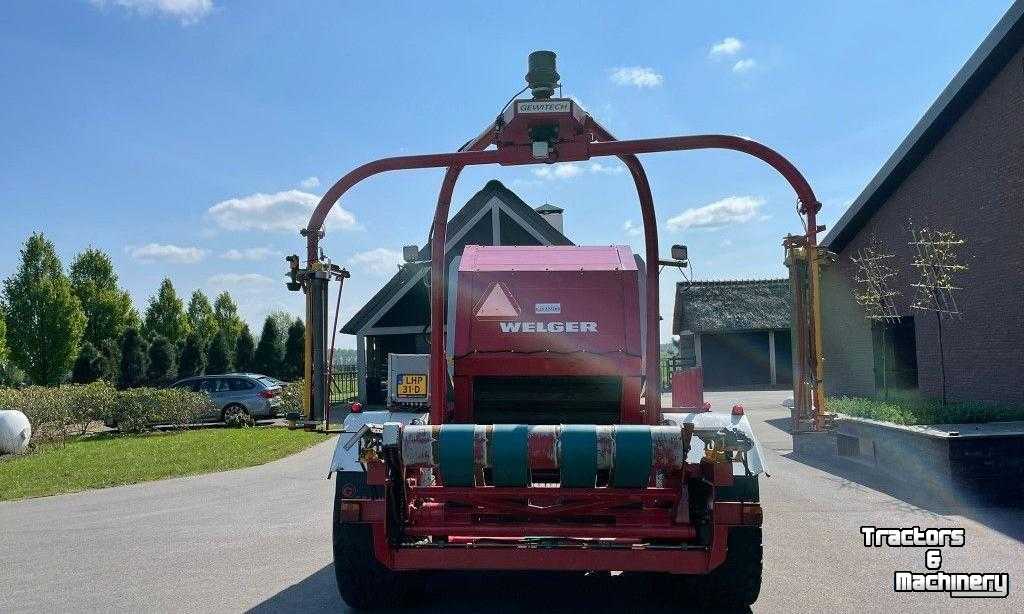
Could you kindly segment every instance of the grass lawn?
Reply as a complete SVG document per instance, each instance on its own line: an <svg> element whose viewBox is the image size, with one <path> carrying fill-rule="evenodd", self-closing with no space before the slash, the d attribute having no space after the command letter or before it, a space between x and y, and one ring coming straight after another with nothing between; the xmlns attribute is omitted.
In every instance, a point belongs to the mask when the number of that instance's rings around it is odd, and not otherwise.
<svg viewBox="0 0 1024 614"><path fill-rule="evenodd" d="M978 403L947 403L944 408L939 401L906 396L892 399L858 398L845 397L829 398L827 406L829 410L847 415L906 425L961 423L977 423L1024 420L1024 407L1019 407Z"/></svg>
<svg viewBox="0 0 1024 614"><path fill-rule="evenodd" d="M69 440L63 447L47 447L30 454L3 458L0 462L0 501L51 495L174 477L199 474L258 465L295 453L327 439L330 435L282 428L257 427L242 429L213 428L169 433L153 433L137 435L99 435Z"/></svg>

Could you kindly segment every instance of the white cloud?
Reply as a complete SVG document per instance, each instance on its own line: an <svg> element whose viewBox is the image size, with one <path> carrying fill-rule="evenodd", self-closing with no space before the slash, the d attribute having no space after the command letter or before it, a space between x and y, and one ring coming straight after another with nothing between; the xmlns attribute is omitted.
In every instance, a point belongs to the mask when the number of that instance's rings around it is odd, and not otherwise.
<svg viewBox="0 0 1024 614"><path fill-rule="evenodd" d="M626 169L623 165L618 163L605 164L595 161L589 164L588 169L589 172L597 174L619 174L624 173Z"/></svg>
<svg viewBox="0 0 1024 614"><path fill-rule="evenodd" d="M615 163L606 164L595 161L585 165L580 163L570 162L547 165L532 169L531 173L536 177L547 180L564 179L570 179L585 173L614 175L624 173L626 169L621 164Z"/></svg>
<svg viewBox="0 0 1024 614"><path fill-rule="evenodd" d="M320 186L320 181L318 177L314 176L310 176L302 180L298 183L299 187L300 187L306 190L314 189Z"/></svg>
<svg viewBox="0 0 1024 614"><path fill-rule="evenodd" d="M100 8L104 8L109 5L119 6L131 13L142 15L158 14L178 19L184 25L196 23L211 13L214 8L213 0L90 0L91 4Z"/></svg>
<svg viewBox="0 0 1024 614"><path fill-rule="evenodd" d="M402 253L397 251L384 248L378 248L368 251L357 253L350 258L350 262L354 268L359 268L375 274L384 275L389 275L393 274L397 271L398 267L403 261Z"/></svg>
<svg viewBox="0 0 1024 614"><path fill-rule="evenodd" d="M632 86L640 88L651 88L661 86L665 78L650 67L643 67L635 66L633 67L621 67L613 69L611 73L611 79L615 84L625 86Z"/></svg>
<svg viewBox="0 0 1024 614"><path fill-rule="evenodd" d="M244 274L230 273L215 274L207 279L207 284L212 287L237 286L269 285L275 283L273 279L265 275L257 273L248 273Z"/></svg>
<svg viewBox="0 0 1024 614"><path fill-rule="evenodd" d="M749 71L754 68L757 64L755 60L751 58L746 58L737 61L732 67L732 71L736 73L744 73Z"/></svg>
<svg viewBox="0 0 1024 614"><path fill-rule="evenodd" d="M307 225L310 215L321 198L316 195L298 190L288 190L270 194L258 193L219 202L209 208L207 215L221 228L234 231L246 230L296 232ZM351 230L360 228L351 212L346 210L339 205L335 205L328 216L326 224L327 229L337 228Z"/></svg>
<svg viewBox="0 0 1024 614"><path fill-rule="evenodd" d="M158 262L181 264L192 264L200 262L206 255L206 250L191 246L187 247L170 244L150 243L143 246L127 248L129 255L136 260L149 263Z"/></svg>
<svg viewBox="0 0 1024 614"><path fill-rule="evenodd" d="M226 251L221 254L221 258L229 260L240 261L244 260L249 261L253 261L262 260L276 253L273 249L265 247L254 247L256 248L232 249Z"/></svg>
<svg viewBox="0 0 1024 614"><path fill-rule="evenodd" d="M552 165L548 165L533 169L532 172L535 176L546 179L565 179L575 177L581 174L583 171L582 167L576 163L569 162L567 163L560 163Z"/></svg>
<svg viewBox="0 0 1024 614"><path fill-rule="evenodd" d="M681 213L667 220L667 226L669 230L674 231L684 230L692 228L715 229L727 225L747 222L754 219L765 202L763 198L751 196L730 196L701 207L687 209Z"/></svg>
<svg viewBox="0 0 1024 614"><path fill-rule="evenodd" d="M631 220L627 220L623 225L623 229L626 234L630 236L638 236L643 233L643 229L641 225L635 223Z"/></svg>
<svg viewBox="0 0 1024 614"><path fill-rule="evenodd" d="M721 41L712 45L712 46L709 52L709 57L732 56L742 50L744 46L742 41L734 37L726 37Z"/></svg>

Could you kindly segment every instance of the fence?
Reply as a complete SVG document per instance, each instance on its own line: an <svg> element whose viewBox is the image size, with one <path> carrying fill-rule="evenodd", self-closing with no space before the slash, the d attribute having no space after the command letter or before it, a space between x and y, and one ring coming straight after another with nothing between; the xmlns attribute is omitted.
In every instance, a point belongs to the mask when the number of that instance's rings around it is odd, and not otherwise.
<svg viewBox="0 0 1024 614"><path fill-rule="evenodd" d="M349 402L355 400L358 396L358 374L357 365L353 364L344 364L340 365L335 365L331 372L330 389L329 397L332 404Z"/></svg>
<svg viewBox="0 0 1024 614"><path fill-rule="evenodd" d="M671 390L671 382L672 374L683 370L693 366L693 361L684 359L683 357L677 354L666 354L661 356L660 367L662 392Z"/></svg>

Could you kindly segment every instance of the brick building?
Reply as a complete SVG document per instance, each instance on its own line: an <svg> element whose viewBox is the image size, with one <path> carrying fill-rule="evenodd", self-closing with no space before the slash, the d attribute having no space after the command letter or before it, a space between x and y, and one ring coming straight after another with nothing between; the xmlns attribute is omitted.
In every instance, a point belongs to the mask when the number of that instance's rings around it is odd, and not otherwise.
<svg viewBox="0 0 1024 614"><path fill-rule="evenodd" d="M836 262L822 268L822 303L826 381L829 394L875 395L884 387L916 388L924 397L941 397L943 389L937 314L912 307L918 272L911 264L915 255L908 227L955 231L965 242L962 261L969 268L955 277L962 290L953 292L962 316L941 319L946 394L949 399L1024 403L1024 1L1015 3L825 238L822 244L837 255ZM895 275L889 286L898 293L891 305L899 319L883 324L870 322L855 299L857 268L852 259L873 244L889 255Z"/></svg>

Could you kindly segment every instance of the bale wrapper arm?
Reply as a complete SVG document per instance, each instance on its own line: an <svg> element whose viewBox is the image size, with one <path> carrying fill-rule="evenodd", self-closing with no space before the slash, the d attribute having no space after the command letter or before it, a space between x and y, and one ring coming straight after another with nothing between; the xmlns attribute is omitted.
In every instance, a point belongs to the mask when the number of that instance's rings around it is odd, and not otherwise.
<svg viewBox="0 0 1024 614"><path fill-rule="evenodd" d="M355 607L383 606L398 598L420 569L615 570L704 575L704 592L734 605L755 601L760 584L761 555L758 475L763 471L762 456L747 417L683 408L662 408L659 363L659 261L657 228L651 190L638 154L697 149L729 149L757 157L777 170L794 188L805 223L805 244L816 246L818 201L802 174L779 153L754 141L729 135L702 135L618 141L571 99L551 98L558 81L553 52L534 52L527 77L533 98L512 100L493 123L456 152L379 159L354 169L327 190L306 227L308 269L317 270L322 225L334 204L359 181L382 172L420 168L445 168L431 232L429 412L364 411L348 417L330 469L337 474L334 533L336 571L342 596ZM485 164L518 165L583 161L602 156L618 156L634 179L644 224L644 258L635 257L628 247L533 246L501 247L468 246L450 265L445 255L447 221L453 190L463 167ZM798 373L796 380L822 384L819 344L813 344L812 374ZM327 406L316 391L327 389L314 383L308 398L311 408ZM325 376L314 356L308 356L314 381ZM824 414L823 399L817 394L812 411Z"/></svg>

